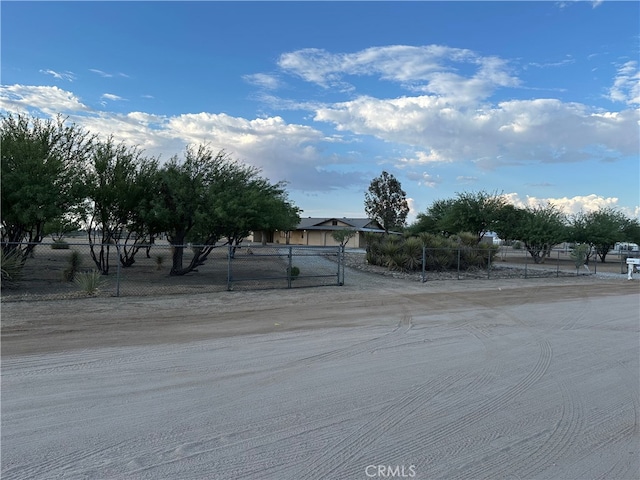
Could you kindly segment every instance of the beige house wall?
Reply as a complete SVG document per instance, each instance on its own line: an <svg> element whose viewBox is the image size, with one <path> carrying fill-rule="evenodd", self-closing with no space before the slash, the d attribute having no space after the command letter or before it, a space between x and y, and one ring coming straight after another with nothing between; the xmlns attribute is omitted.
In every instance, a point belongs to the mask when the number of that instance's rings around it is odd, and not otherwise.
<svg viewBox="0 0 640 480"><path fill-rule="evenodd" d="M340 244L334 240L332 236L332 232L340 228L354 228L349 224L338 219L332 219L328 221L317 225L311 230L297 230L289 232L277 231L273 233L273 242L283 245L286 244L294 245L317 246L337 246ZM361 232L357 232L346 244L346 248L366 248L365 233ZM259 242L262 238L262 232L255 232L249 240ZM326 230L322 229L326 226Z"/></svg>

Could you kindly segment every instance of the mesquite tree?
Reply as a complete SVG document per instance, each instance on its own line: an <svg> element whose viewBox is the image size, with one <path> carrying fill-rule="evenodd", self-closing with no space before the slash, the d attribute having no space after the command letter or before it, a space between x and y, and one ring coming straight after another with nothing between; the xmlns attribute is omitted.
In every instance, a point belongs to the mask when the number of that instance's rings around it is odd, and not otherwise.
<svg viewBox="0 0 640 480"><path fill-rule="evenodd" d="M84 175L86 170L86 161L94 139L90 134L59 116L54 119L45 120L20 114L8 114L1 117L0 127L1 157L1 231L2 249L20 256L24 261L47 233L45 225L57 221L70 221L75 218L77 210L85 195Z"/></svg>

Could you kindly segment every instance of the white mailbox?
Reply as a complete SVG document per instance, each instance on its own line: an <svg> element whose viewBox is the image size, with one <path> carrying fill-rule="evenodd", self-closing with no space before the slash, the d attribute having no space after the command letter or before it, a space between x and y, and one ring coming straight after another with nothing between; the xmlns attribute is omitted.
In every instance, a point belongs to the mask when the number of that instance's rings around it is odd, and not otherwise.
<svg viewBox="0 0 640 480"><path fill-rule="evenodd" d="M628 267L628 280L632 280L633 278L633 272L634 268L636 269L640 269L640 258L626 258L626 263Z"/></svg>

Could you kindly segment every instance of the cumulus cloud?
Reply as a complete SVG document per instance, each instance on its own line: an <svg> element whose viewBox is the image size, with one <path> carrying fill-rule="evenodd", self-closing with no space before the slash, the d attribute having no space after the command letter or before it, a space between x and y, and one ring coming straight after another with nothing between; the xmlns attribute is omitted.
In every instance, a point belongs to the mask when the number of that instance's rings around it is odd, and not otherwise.
<svg viewBox="0 0 640 480"><path fill-rule="evenodd" d="M62 80L66 80L70 82L72 82L76 78L74 73L69 71L63 72L57 72L53 70L49 69L41 69L40 72L41 73L48 75L50 75L57 79Z"/></svg>
<svg viewBox="0 0 640 480"><path fill-rule="evenodd" d="M307 189L322 190L353 185L362 182L361 173L339 173L326 169L325 165L332 161L322 155L321 144L334 141L310 126L286 123L280 116L249 120L224 114L199 113L176 116L169 119L164 134L171 137L194 143L208 142L215 148L226 149L238 159L249 162L260 168L266 176L275 181L288 180L299 189Z"/></svg>
<svg viewBox="0 0 640 480"><path fill-rule="evenodd" d="M471 50L436 45L418 46L393 45L365 49L352 53L333 53L320 49L304 49L282 54L277 63L282 71L324 88L345 89L349 80L357 76L376 76L382 80L396 83L419 95L380 98L365 94L353 95L347 101L314 105L291 102L288 107L313 111L314 121L332 124L337 131L359 136L371 136L388 143L409 146L417 152L413 157L398 159L398 167L406 167L435 163L472 162L478 169L491 170L510 165L544 164L582 162L595 159L609 163L638 153L640 110L634 109L610 112L577 102L566 102L553 98L512 99L496 102L489 100L498 88L511 87L531 89L536 87L523 85L513 72L508 61L494 56L483 56ZM621 65L609 94L610 98L630 105L640 103L637 61ZM559 61L533 64L540 68L561 66L576 61L571 56Z"/></svg>
<svg viewBox="0 0 640 480"><path fill-rule="evenodd" d="M315 121L334 123L336 129L362 135L370 135L385 141L405 144L428 152L406 161L412 163L472 161L482 168L491 169L510 164L578 162L595 158L614 160L620 156L637 154L639 137L637 127L640 117L638 109L619 112L600 112L580 103L568 103L555 99L514 100L501 102L496 105L478 105L476 109L460 108L442 97L432 96L404 97L392 99L380 99L363 96L354 100L325 106L316 110Z"/></svg>
<svg viewBox="0 0 640 480"><path fill-rule="evenodd" d="M340 137L328 136L311 126L289 123L279 116L249 119L223 114L202 113L171 116L156 115L140 111L125 113L108 112L89 108L71 93L55 87L44 87L13 85L0 87L0 110L23 113L38 111L49 116L62 112L72 122L104 137L112 135L116 140L139 146L147 155L160 157L165 160L174 155L181 155L187 144L207 143L214 149L226 150L236 159L260 168L264 175L272 181L289 181L292 189L304 191L328 191L362 185L366 180L360 172L339 172L331 166L343 162L343 158L324 152L326 146L343 142ZM105 94L104 99L121 100L117 95Z"/></svg>
<svg viewBox="0 0 640 480"><path fill-rule="evenodd" d="M285 72L326 88L335 87L345 89L350 86L344 78L350 76L377 76L386 81L397 82L417 91L445 96L460 102L473 98L485 98L498 86L515 86L519 84L519 80L511 74L508 64L503 60L493 56L483 57L470 50L437 45L417 46L394 45L390 46L373 47L354 53L334 54L321 49L309 48L283 54L277 63ZM458 74L459 69L474 69L474 74L468 77Z"/></svg>
<svg viewBox="0 0 640 480"><path fill-rule="evenodd" d="M8 86L0 86L0 108L12 112L26 112L35 109L37 109L49 115L74 111L87 111L88 109L73 93L63 90L55 86L28 86L16 84Z"/></svg>
<svg viewBox="0 0 640 480"><path fill-rule="evenodd" d="M549 204L553 205L567 215L572 215L581 212L587 213L605 208L618 208L618 203L619 199L615 197L605 197L594 194L583 196L566 197L556 198L541 198L530 196L523 198L517 193L510 193L502 195L508 202L520 208L545 206Z"/></svg>

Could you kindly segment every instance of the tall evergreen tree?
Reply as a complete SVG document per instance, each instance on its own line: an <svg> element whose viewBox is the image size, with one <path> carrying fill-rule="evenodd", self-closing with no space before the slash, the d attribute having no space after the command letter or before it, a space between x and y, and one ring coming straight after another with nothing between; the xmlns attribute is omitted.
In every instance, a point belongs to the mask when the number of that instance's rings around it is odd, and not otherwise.
<svg viewBox="0 0 640 480"><path fill-rule="evenodd" d="M409 212L409 207L406 197L406 193L401 187L401 183L392 175L384 170L380 176L372 180L367 192L365 192L365 212L372 219L377 221L384 229L387 233L391 230L402 229L406 224L406 219Z"/></svg>

